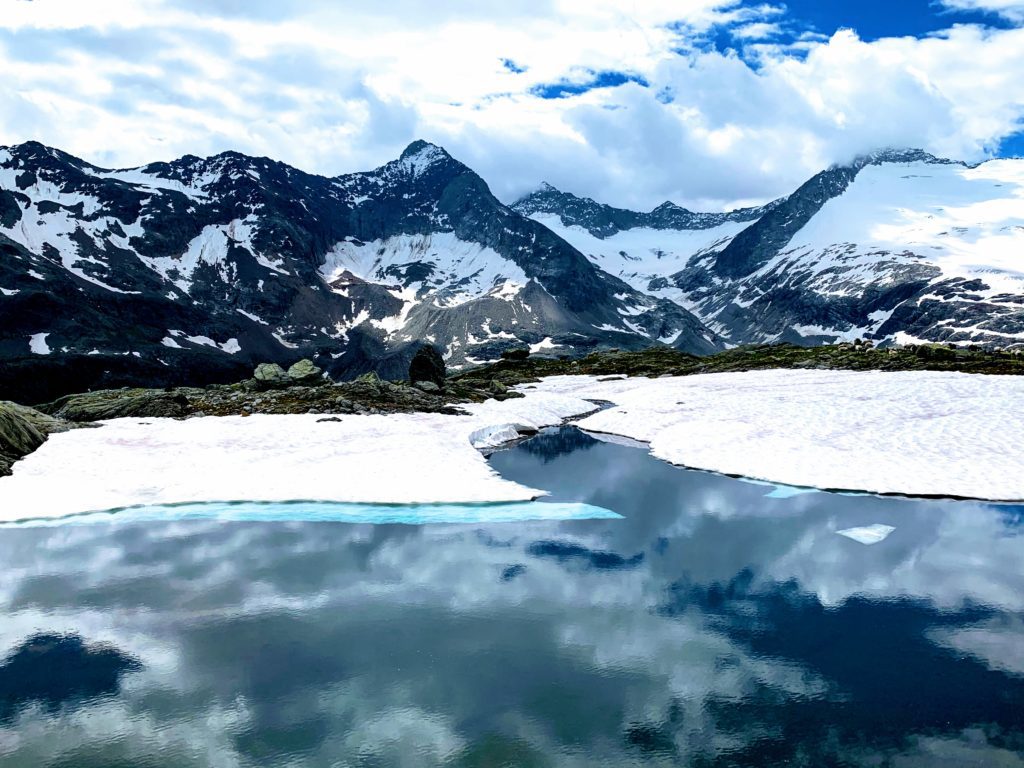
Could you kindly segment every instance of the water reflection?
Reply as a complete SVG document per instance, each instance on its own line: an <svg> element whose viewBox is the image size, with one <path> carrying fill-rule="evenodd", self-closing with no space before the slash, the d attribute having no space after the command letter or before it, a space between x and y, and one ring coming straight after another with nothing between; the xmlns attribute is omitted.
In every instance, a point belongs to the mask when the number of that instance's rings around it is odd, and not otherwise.
<svg viewBox="0 0 1024 768"><path fill-rule="evenodd" d="M87 648L80 636L72 635L39 634L29 638L11 653L0 666L0 723L7 723L22 709L35 703L49 713L118 693L121 674L139 669L138 662L112 648Z"/></svg>
<svg viewBox="0 0 1024 768"><path fill-rule="evenodd" d="M74 639L79 654L111 653L91 688L73 682L67 695L51 695L0 671L0 691L11 711L0 723L0 763L5 766L212 765L408 766L841 765L1024 765L1024 548L1019 507L810 494L767 498L770 488L667 466L632 448L598 442L575 430L563 430L493 455L492 463L504 475L553 492L552 501L587 503L618 511L625 519L424 526L186 520L0 531L0 654L11 663L41 636ZM874 524L895 526L888 538L869 547L835 532Z"/></svg>

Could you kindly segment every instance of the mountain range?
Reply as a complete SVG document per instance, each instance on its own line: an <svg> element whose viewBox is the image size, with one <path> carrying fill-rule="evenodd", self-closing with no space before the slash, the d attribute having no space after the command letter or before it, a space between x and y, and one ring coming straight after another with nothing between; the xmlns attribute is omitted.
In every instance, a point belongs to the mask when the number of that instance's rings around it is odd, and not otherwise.
<svg viewBox="0 0 1024 768"><path fill-rule="evenodd" d="M35 403L70 391L135 384L164 385L238 380L259 363L313 358L335 380L375 371L387 378L401 378L420 345L435 344L455 369L492 360L507 348L527 346L539 354L578 355L597 349L665 345L700 355L738 344L783 341L812 345L864 336L881 344L927 341L1002 347L1024 346L1024 160L997 160L970 167L913 150L880 152L818 173L791 195L763 206L722 213L693 212L667 201L648 213L620 209L544 186L508 206L495 197L482 178L438 146L417 140L395 160L371 171L334 177L312 175L272 160L230 152L118 170L103 169L35 141L0 149L0 396Z"/></svg>

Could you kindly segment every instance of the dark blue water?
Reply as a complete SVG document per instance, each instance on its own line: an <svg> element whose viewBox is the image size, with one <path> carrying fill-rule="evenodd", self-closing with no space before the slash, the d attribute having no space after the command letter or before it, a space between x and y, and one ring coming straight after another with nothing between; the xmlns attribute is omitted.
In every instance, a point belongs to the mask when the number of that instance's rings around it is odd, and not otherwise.
<svg viewBox="0 0 1024 768"><path fill-rule="evenodd" d="M1019 766L1024 764L1024 543L1021 507L808 493L786 497L765 486L669 467L637 449L603 443L565 428L491 456L502 475L553 491L552 501L586 503L620 512L622 519L424 525L194 520L116 522L0 530L0 767L251 766L761 766ZM836 532L874 524L895 526L889 537L869 547Z"/></svg>

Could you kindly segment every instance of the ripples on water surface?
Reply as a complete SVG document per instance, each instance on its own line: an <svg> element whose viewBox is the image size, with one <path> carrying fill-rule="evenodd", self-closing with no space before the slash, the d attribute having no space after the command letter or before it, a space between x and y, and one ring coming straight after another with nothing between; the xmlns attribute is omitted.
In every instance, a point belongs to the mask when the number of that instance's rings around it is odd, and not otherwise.
<svg viewBox="0 0 1024 768"><path fill-rule="evenodd" d="M371 766L886 765L901 766L1024 765L1024 547L1019 506L778 492L767 487L666 466L634 448L600 443L569 427L493 455L492 463L504 476L553 491L552 501L583 502L620 512L622 519L424 525L190 520L106 523L0 530L0 766ZM895 529L870 547L835 532L880 524Z"/></svg>

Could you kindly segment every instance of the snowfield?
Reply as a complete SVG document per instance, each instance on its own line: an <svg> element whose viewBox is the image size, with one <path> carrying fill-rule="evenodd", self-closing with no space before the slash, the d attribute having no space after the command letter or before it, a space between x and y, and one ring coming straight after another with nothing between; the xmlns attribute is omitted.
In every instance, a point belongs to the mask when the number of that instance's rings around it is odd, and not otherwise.
<svg viewBox="0 0 1024 768"><path fill-rule="evenodd" d="M1024 378L924 372L885 373L789 370L718 374L659 379L631 378L601 381L589 376L554 377L522 388L526 398L467 405L467 416L424 414L337 417L337 422L315 415L112 420L101 427L54 435L42 448L14 466L14 476L0 480L0 520L43 518L131 506L189 502L317 500L356 503L458 503L527 501L544 493L500 478L479 451L517 438L522 432L590 413L578 423L584 429L648 443L654 456L676 464L790 486L916 495L956 496L1000 500L1024 500ZM591 399L608 400L616 405L595 413Z"/></svg>
<svg viewBox="0 0 1024 768"><path fill-rule="evenodd" d="M528 430L560 423L563 419L593 410L596 406L575 396L542 393L528 398L468 405L469 417L426 414L339 416L340 421L321 422L323 415L209 417L190 419L115 419L100 427L53 435L39 450L17 463L14 476L0 479L0 521L47 518L132 506L212 501L316 501L431 504L528 501L545 493L500 478L469 440L476 431L514 423ZM505 431L505 441L519 433Z"/></svg>
<svg viewBox="0 0 1024 768"><path fill-rule="evenodd" d="M654 456L676 464L792 486L925 496L953 496L995 500L1024 500L1024 377L928 372L875 372L771 370L648 380L638 379L598 382L592 377L557 377L545 380L532 391L610 400L617 406L579 421L579 427L648 442Z"/></svg>

